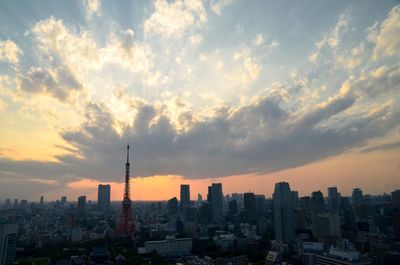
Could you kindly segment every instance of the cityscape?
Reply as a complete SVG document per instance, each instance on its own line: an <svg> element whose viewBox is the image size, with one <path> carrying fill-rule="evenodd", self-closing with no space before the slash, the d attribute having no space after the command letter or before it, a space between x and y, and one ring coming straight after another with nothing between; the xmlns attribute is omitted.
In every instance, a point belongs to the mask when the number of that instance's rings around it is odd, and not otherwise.
<svg viewBox="0 0 400 265"><path fill-rule="evenodd" d="M0 265L400 265L400 0L338 0L332 1L300 0L0 0Z"/></svg>
<svg viewBox="0 0 400 265"><path fill-rule="evenodd" d="M42 195L38 202L7 198L1 209L0 240L2 264L192 264L266 264L353 264L357 265L372 264L398 264L400 260L400 190L395 190L388 194L373 196L366 194L359 188L354 188L351 197L342 196L336 187L328 187L325 196L320 190L302 197L285 182L276 182L272 198L250 192L225 194L221 183L211 183L206 198L199 194L196 202L190 199L190 185L181 184L179 198L173 197L167 201L147 202L132 202L130 194L130 148L128 144L125 168L125 188L121 203L111 202L110 192L112 187L108 184L98 184L98 202L88 201L84 195L78 197L78 201L69 201L65 195L56 201L47 202Z"/></svg>

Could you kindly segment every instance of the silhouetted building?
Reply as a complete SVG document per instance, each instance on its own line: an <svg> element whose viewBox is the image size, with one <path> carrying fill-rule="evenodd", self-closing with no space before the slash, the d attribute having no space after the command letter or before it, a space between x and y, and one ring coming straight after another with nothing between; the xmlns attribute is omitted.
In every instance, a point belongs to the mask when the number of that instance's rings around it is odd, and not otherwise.
<svg viewBox="0 0 400 265"><path fill-rule="evenodd" d="M179 211L178 206L178 201L176 197L173 198L168 201L168 206L167 204L168 210L168 214L171 216L175 216L177 215Z"/></svg>
<svg viewBox="0 0 400 265"><path fill-rule="evenodd" d="M255 195L255 199L256 217L261 217L263 215L265 206L265 196L263 195Z"/></svg>
<svg viewBox="0 0 400 265"><path fill-rule="evenodd" d="M84 211L86 208L86 196L79 196L78 199L78 210L80 211Z"/></svg>
<svg viewBox="0 0 400 265"><path fill-rule="evenodd" d="M359 188L355 188L354 190L353 188L352 197L352 201L353 205L355 205L362 204L363 202L363 194L361 189Z"/></svg>
<svg viewBox="0 0 400 265"><path fill-rule="evenodd" d="M212 186L208 186L207 201L211 202L212 200Z"/></svg>
<svg viewBox="0 0 400 265"><path fill-rule="evenodd" d="M61 199L60 203L61 205L62 206L66 206L67 202L67 197L66 196L62 196Z"/></svg>
<svg viewBox="0 0 400 265"><path fill-rule="evenodd" d="M249 193L244 193L244 214L245 220L243 221L249 222L253 221L256 217L256 202L254 193L248 192Z"/></svg>
<svg viewBox="0 0 400 265"><path fill-rule="evenodd" d="M109 184L105 185L100 184L99 186L98 184L98 209L103 212L106 213L108 213L110 209L110 195L111 187Z"/></svg>
<svg viewBox="0 0 400 265"><path fill-rule="evenodd" d="M205 202L204 201L200 207L200 218L203 223L206 223L212 221L212 217L213 211L212 204L213 203L206 201Z"/></svg>
<svg viewBox="0 0 400 265"><path fill-rule="evenodd" d="M185 208L190 206L190 186L186 184L182 184L180 187L180 206L182 213L184 209Z"/></svg>
<svg viewBox="0 0 400 265"><path fill-rule="evenodd" d="M229 211L229 215L232 216L236 215L237 213L237 200L231 200L228 205Z"/></svg>
<svg viewBox="0 0 400 265"><path fill-rule="evenodd" d="M275 184L275 187L273 197L273 208L274 220L275 240L287 243L291 243L294 241L295 237L294 209L293 204L293 195L287 182L280 182Z"/></svg>
<svg viewBox="0 0 400 265"><path fill-rule="evenodd" d="M328 209L331 214L335 214L338 213L339 209L340 201L340 197L336 187L329 187L328 190Z"/></svg>
<svg viewBox="0 0 400 265"><path fill-rule="evenodd" d="M223 197L222 184L220 183L213 183L212 186L212 203L213 215L212 217L214 222L219 223L221 223L223 220Z"/></svg>
<svg viewBox="0 0 400 265"><path fill-rule="evenodd" d="M391 193L391 199L394 204L400 204L400 190L396 190L392 192Z"/></svg>
<svg viewBox="0 0 400 265"><path fill-rule="evenodd" d="M0 224L0 264L3 265L10 265L14 264L16 247L17 245L17 241L18 225L16 224Z"/></svg>

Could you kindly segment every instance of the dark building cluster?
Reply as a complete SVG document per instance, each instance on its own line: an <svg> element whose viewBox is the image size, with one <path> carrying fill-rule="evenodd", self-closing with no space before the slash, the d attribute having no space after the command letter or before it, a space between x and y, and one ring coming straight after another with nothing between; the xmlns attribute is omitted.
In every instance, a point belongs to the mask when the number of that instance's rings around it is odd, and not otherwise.
<svg viewBox="0 0 400 265"><path fill-rule="evenodd" d="M222 183L211 183L205 197L198 193L197 200L191 200L190 185L181 184L179 198L175 197L167 201L149 202L131 202L129 181L130 175L129 146L125 168L125 188L121 203L110 202L111 185L98 185L98 199L95 203L83 196L72 202L64 195L58 201L46 202L43 195L38 202L6 199L1 209L0 220L0 265L23 264L172 264L206 265L279 264L331 265L338 264L373 265L400 264L400 190L377 196L368 195L358 188L354 188L350 197L343 196L336 187L328 187L326 193L315 191L308 196L299 197L298 192L291 190L289 183L277 182L271 199L253 192L224 194Z"/></svg>

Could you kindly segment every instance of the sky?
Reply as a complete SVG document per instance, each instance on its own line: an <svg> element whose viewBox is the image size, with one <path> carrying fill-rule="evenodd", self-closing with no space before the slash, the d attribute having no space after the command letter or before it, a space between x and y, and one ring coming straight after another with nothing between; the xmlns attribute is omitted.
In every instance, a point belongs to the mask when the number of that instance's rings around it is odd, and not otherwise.
<svg viewBox="0 0 400 265"><path fill-rule="evenodd" d="M206 196L208 184L222 182L224 194L250 191L271 197L276 181L289 181L292 190L298 190L302 197L320 189L325 194L328 186L337 186L342 195L350 195L353 187L361 187L365 193L380 194L400 188L400 7L399 1L267 1L213 0L167 1L35 0L13 1L0 0L0 199L13 198L36 200L43 194L48 201L67 195L72 201L82 194L95 201L98 183L111 183L113 201L122 199L127 143L131 145L132 200L165 200L179 195L179 184L191 184L191 198L196 200L198 192Z"/></svg>

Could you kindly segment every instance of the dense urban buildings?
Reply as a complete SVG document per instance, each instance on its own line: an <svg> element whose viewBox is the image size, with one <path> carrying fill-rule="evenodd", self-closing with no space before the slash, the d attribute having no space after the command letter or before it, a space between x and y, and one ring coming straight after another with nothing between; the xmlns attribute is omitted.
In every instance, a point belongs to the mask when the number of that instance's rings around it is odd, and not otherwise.
<svg viewBox="0 0 400 265"><path fill-rule="evenodd" d="M207 264L233 262L239 264L258 261L267 264L340 264L373 265L400 264L400 205L397 190L378 196L363 194L361 199L362 189L356 188L350 197L343 196L336 187L329 187L326 194L316 190L308 196L299 197L286 181L275 184L274 192L270 198L263 195L250 192L223 195L223 187L221 183L214 183L209 186L207 200L199 200L195 203L188 203L186 193L190 190L190 186L185 184L180 197L185 201L183 212L179 206L183 204L175 196L168 201L150 202L136 202L131 205L132 220L135 233L130 230L121 230L121 211L125 215L124 204L129 197L129 186L125 187L123 204L110 203L108 214L104 215L104 208L86 201L84 194L77 199L44 202L40 197L36 202L12 204L10 198L5 200L2 206L0 222L1 254L2 264L11 264L25 260L23 253L48 249L54 245L73 244L77 246L74 254L63 258L69 262L85 264L98 264L104 262L122 264L128 257L116 247L127 239L136 259L154 259L155 252L161 260L168 263L178 260L182 263L193 265L199 263ZM81 255L78 249L87 244L93 244L93 248L89 249L86 255ZM111 187L106 184L98 188L99 192L107 193ZM129 179L129 158L127 158L126 175Z"/></svg>

